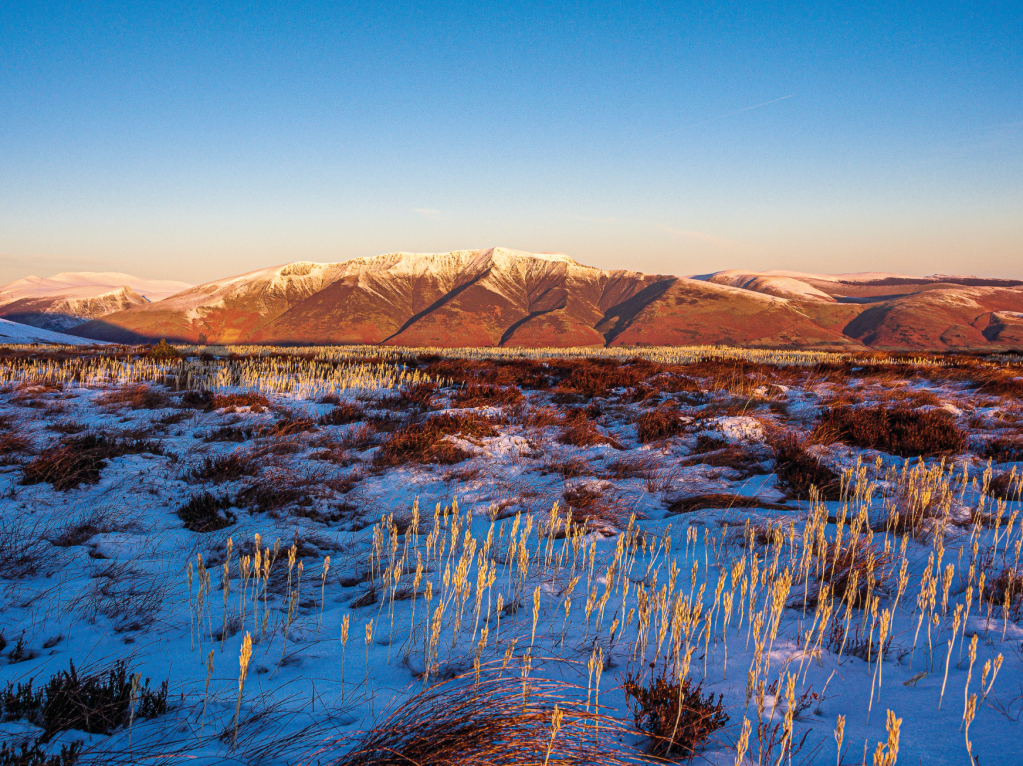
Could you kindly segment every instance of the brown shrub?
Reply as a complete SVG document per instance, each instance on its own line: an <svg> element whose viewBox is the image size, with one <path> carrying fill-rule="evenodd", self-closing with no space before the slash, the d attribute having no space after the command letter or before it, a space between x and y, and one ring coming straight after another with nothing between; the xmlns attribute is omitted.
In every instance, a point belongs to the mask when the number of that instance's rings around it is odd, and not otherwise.
<svg viewBox="0 0 1023 766"><path fill-rule="evenodd" d="M967 437L950 413L940 410L914 410L902 407L873 406L869 407L840 407L825 411L818 420L811 438L820 443L840 442L867 449L873 449L904 457L929 456L962 452L966 448Z"/></svg>
<svg viewBox="0 0 1023 766"><path fill-rule="evenodd" d="M683 514L710 508L719 509L744 508L761 508L773 510L792 510L791 506L785 504L767 501L755 496L748 496L729 493L709 493L699 495L689 496L672 500L668 507L668 512L672 514Z"/></svg>
<svg viewBox="0 0 1023 766"><path fill-rule="evenodd" d="M75 488L82 484L96 484L99 480L101 471L107 464L107 460L131 454L147 454L164 455L163 450L159 443L139 438L115 437L98 432L63 438L55 445L45 449L33 460L25 466L21 483L27 485L48 482L59 492Z"/></svg>
<svg viewBox="0 0 1023 766"><path fill-rule="evenodd" d="M4 465L9 464L14 461L16 455L26 453L30 448L30 443L27 438L14 432L5 432L0 435L0 465Z"/></svg>
<svg viewBox="0 0 1023 766"><path fill-rule="evenodd" d="M363 410L359 405L349 402L336 404L329 412L324 414L319 417L317 422L321 425L330 426L343 425L359 421L363 419Z"/></svg>
<svg viewBox="0 0 1023 766"><path fill-rule="evenodd" d="M724 711L722 694L715 702L712 694L702 696L702 683L693 683L688 674L680 681L669 675L666 663L659 674L645 683L642 675L630 671L624 678L622 684L628 706L633 711L636 728L649 736L649 750L655 756L672 760L693 758L699 748L707 742L713 734L727 724L729 717Z"/></svg>
<svg viewBox="0 0 1023 766"><path fill-rule="evenodd" d="M483 384L471 383L457 390L452 397L453 404L459 407L479 407L512 405L521 403L524 399L522 392L517 386L512 385L503 387L495 384L481 383Z"/></svg>
<svg viewBox="0 0 1023 766"><path fill-rule="evenodd" d="M867 593L872 590L874 595L886 593L890 587L892 558L890 553L883 552L873 545L866 545L861 540L855 545L843 543L838 549L833 541L824 548L823 555L818 555L819 562L815 570L820 572L821 583L829 583L831 596L840 599L849 599L854 608L865 606ZM821 592L819 587L808 593L808 603L815 604Z"/></svg>
<svg viewBox="0 0 1023 766"><path fill-rule="evenodd" d="M269 398L257 392L244 392L246 393L226 394L217 394L213 395L210 405L212 409L227 409L241 407L249 407L252 412L262 412L270 406Z"/></svg>
<svg viewBox="0 0 1023 766"><path fill-rule="evenodd" d="M684 431L685 425L681 420L681 413L675 407L661 407L642 413L637 420L637 437L641 444L678 435Z"/></svg>
<svg viewBox="0 0 1023 766"><path fill-rule="evenodd" d="M562 375L555 393L562 396L569 395L576 395L586 398L608 396L614 389L634 387L641 382L649 371L632 366L625 366L613 359L587 359L553 364Z"/></svg>
<svg viewBox="0 0 1023 766"><path fill-rule="evenodd" d="M655 456L648 454L642 454L622 457L606 464L601 474L602 478L618 481L636 478L647 479L656 474L658 467L658 461Z"/></svg>
<svg viewBox="0 0 1023 766"><path fill-rule="evenodd" d="M1023 437L1017 436L1007 437L1001 436L985 444L981 453L983 457L998 463L1017 462L1023 461Z"/></svg>
<svg viewBox="0 0 1023 766"><path fill-rule="evenodd" d="M193 532L206 533L220 530L233 524L235 520L233 514L225 513L227 509L233 506L234 502L227 496L215 496L206 491L191 498L175 512L183 522L185 527Z"/></svg>
<svg viewBox="0 0 1023 766"><path fill-rule="evenodd" d="M1016 474L1014 470L1013 472L1003 472L993 477L987 488L987 493L995 498L1012 502L1020 500L1023 495L1023 474Z"/></svg>
<svg viewBox="0 0 1023 766"><path fill-rule="evenodd" d="M993 368L989 369L979 369L972 375L974 386L978 392L1002 396L1008 396L1018 398L1023 397L1023 375L1019 374L1019 369Z"/></svg>
<svg viewBox="0 0 1023 766"><path fill-rule="evenodd" d="M522 424L529 427L542 428L546 428L564 424L564 419L560 412L556 409L551 407L530 407L526 415L522 420Z"/></svg>
<svg viewBox="0 0 1023 766"><path fill-rule="evenodd" d="M160 409L170 406L170 399L167 393L142 384L119 388L105 393L98 398L98 403L103 406L111 408L120 408L129 407L134 410L145 409Z"/></svg>
<svg viewBox="0 0 1023 766"><path fill-rule="evenodd" d="M288 506L312 506L313 496L311 490L312 480L288 470L274 469L251 479L247 486L239 492L235 502L240 506L263 512L271 512L278 511Z"/></svg>
<svg viewBox="0 0 1023 766"><path fill-rule="evenodd" d="M187 390L179 397L178 404L179 407L206 411L212 410L215 397L212 391L204 390Z"/></svg>
<svg viewBox="0 0 1023 766"><path fill-rule="evenodd" d="M478 438L496 436L497 432L489 420L470 412L457 414L445 413L430 418L424 422L411 424L388 436L382 444L373 461L379 466L391 466L409 463L428 463L451 464L467 459L470 455L467 451L443 437L450 435L459 435Z"/></svg>
<svg viewBox="0 0 1023 766"><path fill-rule="evenodd" d="M375 401L375 407L397 411L405 411L424 412L430 409L431 398L437 390L437 385L430 383L422 383L411 386L406 386L400 389L396 395L384 397Z"/></svg>
<svg viewBox="0 0 1023 766"><path fill-rule="evenodd" d="M262 438L281 438L292 437L304 433L312 432L317 430L316 423L310 419L295 416L291 413L285 413L270 426L259 431L257 435Z"/></svg>
<svg viewBox="0 0 1023 766"><path fill-rule="evenodd" d="M419 362L428 362L424 370L432 377L451 380L457 384L484 383L503 385L515 385L531 388L545 388L549 386L550 372L547 366L541 363L523 359L507 360L491 360L481 361L461 359L428 359L421 357Z"/></svg>
<svg viewBox="0 0 1023 766"><path fill-rule="evenodd" d="M217 483L236 480L249 476L254 476L259 470L259 461L253 453L236 450L225 455L215 456L206 456L188 472L187 478L197 481L210 481Z"/></svg>
<svg viewBox="0 0 1023 766"><path fill-rule="evenodd" d="M602 444L607 444L620 450L624 447L614 439L600 432L594 424L588 421L569 426L563 430L557 439L558 443L581 447L589 447Z"/></svg>
<svg viewBox="0 0 1023 766"><path fill-rule="evenodd" d="M702 391L698 381L681 372L671 371L665 371L654 376L646 381L646 384L656 391L662 393L701 393Z"/></svg>
<svg viewBox="0 0 1023 766"><path fill-rule="evenodd" d="M841 476L822 462L819 458L808 451L806 445L795 436L790 434L772 444L776 463L775 471L779 485L794 499L811 499L811 488L815 487L822 500L836 500L840 498Z"/></svg>

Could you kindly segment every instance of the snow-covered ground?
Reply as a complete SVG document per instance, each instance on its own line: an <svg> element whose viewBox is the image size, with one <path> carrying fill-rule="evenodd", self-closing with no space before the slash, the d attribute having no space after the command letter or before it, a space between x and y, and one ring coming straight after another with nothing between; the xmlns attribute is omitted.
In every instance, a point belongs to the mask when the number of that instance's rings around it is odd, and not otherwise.
<svg viewBox="0 0 1023 766"><path fill-rule="evenodd" d="M995 436L1018 436L1023 425L1018 400L976 392L959 382L847 383L811 376L738 394L708 382L639 396L620 388L592 398L525 387L522 403L466 406L454 384L417 400L383 389L353 389L326 403L278 393L259 399L203 402L157 385L145 390L15 380L0 400L0 605L6 650L0 664L0 687L34 680L36 687L67 666L102 668L121 658L155 685L169 681L168 712L107 734L59 732L43 749L84 739L83 762L331 763L354 736L431 682L461 673L526 675L575 683L578 699L632 724L621 682L628 673L676 673L681 665L722 703L729 719L696 756L705 763L733 764L745 719L751 724L746 763L776 763L786 740L800 746L791 763L871 763L891 710L900 721L899 763L958 764L976 763L1016 765L1023 703L1023 629L1019 624L1020 504L983 495L987 463L975 453ZM805 432L845 385L866 403L907 393L930 396L971 433L970 450L949 459L909 459L839 444L813 448L835 470L853 470L843 501L798 501L778 480L771 444L784 429ZM407 425L446 415L490 419L494 435L451 434L443 440L467 457L449 464L382 459L383 444ZM131 445L92 475L79 466L76 487L26 482L49 449L98 432ZM205 492L222 501L212 515L225 526L206 532L187 530L178 510ZM887 510L925 501L939 507L913 534L886 529ZM636 423L657 406L681 413L671 436L639 442ZM850 545L877 564L856 587L835 575ZM0 741L37 740L41 730L15 715L5 714ZM239 696L239 657L248 638L253 655ZM1009 608L989 597L999 575ZM601 439L581 439L571 430L581 423ZM835 724L844 717L841 757L836 753ZM619 746L643 748L644 738L631 734ZM225 376L222 394L242 394ZM1010 472L1023 464L1000 463L993 473ZM266 579L251 572L270 557ZM976 718L963 723L973 694ZM981 514L998 512L997 526Z"/></svg>
<svg viewBox="0 0 1023 766"><path fill-rule="evenodd" d="M34 343L64 345L91 345L103 343L58 332L0 319L0 344L30 344Z"/></svg>

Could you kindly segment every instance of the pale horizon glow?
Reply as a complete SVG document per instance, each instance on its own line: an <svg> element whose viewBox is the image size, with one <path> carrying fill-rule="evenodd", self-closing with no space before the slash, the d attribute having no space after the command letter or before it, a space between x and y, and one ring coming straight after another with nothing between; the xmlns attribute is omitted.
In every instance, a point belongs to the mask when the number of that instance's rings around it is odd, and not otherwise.
<svg viewBox="0 0 1023 766"><path fill-rule="evenodd" d="M113 271L196 284L296 260L332 262L398 251L434 252L495 247L566 254L583 265L681 275L736 269L828 273L883 272L1023 278L1023 11L1013 4L828 9L788 4L782 10L723 3L706 12L701 4L508 4L492 10L464 2L333 8L286 3L152 5L13 3L0 12L0 283L66 271Z"/></svg>

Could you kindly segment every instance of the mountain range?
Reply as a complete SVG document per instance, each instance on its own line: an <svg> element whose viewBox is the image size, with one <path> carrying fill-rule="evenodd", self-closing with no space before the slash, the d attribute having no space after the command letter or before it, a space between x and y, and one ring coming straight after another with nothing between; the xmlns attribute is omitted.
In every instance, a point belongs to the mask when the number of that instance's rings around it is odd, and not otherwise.
<svg viewBox="0 0 1023 766"><path fill-rule="evenodd" d="M0 318L103 341L292 344L380 344L414 346L504 346L537 347L723 344L736 346L833 350L996 351L1023 348L1023 281L942 275L919 277L882 273L825 275L780 271L727 271L684 277L588 267L565 255L494 248L435 254L395 253L334 263L297 262L198 285L141 280L122 274L61 274L48 280L30 277L0 288Z"/></svg>

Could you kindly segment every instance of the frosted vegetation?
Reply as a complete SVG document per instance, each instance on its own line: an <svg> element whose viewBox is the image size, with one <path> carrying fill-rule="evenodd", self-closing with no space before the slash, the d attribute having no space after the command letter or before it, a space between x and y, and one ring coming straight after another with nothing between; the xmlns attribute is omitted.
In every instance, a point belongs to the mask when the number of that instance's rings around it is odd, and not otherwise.
<svg viewBox="0 0 1023 766"><path fill-rule="evenodd" d="M718 764L1014 764L1023 710L1023 519L1019 518L1023 452L1023 369L1015 358L863 356L707 348L565 350L200 347L6 347L0 354L0 765L70 766L75 763L418 764L602 764L700 761Z"/></svg>

